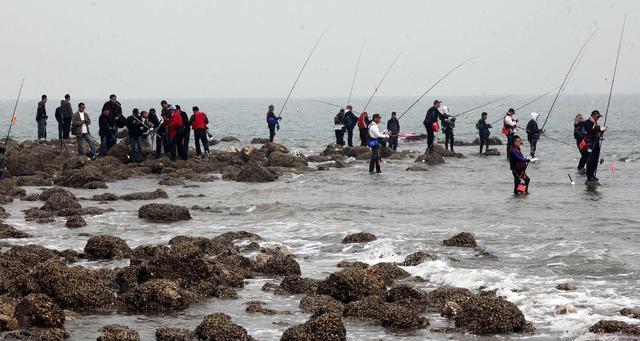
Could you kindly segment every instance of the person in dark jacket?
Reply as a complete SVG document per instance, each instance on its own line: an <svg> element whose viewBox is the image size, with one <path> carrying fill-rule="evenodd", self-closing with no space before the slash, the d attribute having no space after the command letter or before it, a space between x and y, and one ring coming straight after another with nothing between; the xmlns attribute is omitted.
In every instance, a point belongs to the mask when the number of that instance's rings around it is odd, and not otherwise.
<svg viewBox="0 0 640 341"><path fill-rule="evenodd" d="M531 114L531 118L526 127L527 138L530 145L530 154L531 158L535 158L535 154L537 147L538 140L539 140L541 135L544 134L544 130L539 128L537 122L539 115L538 113L532 112Z"/></svg>
<svg viewBox="0 0 640 341"><path fill-rule="evenodd" d="M71 131L72 119L74 113L70 102L71 98L69 94L65 94L65 100L61 104L61 113L63 133L63 139L69 139Z"/></svg>
<svg viewBox="0 0 640 341"><path fill-rule="evenodd" d="M129 141L132 156L134 162L138 163L142 162L142 137L147 128L143 123L142 118L137 108L134 108L131 116L127 117L126 122L126 126L128 131Z"/></svg>
<svg viewBox="0 0 640 341"><path fill-rule="evenodd" d="M599 182L599 180L596 176L598 165L600 161L600 148L602 136L607 129L607 126L601 126L597 123L602 116L597 109L591 113L590 119L584 122L583 129L588 147L587 151L589 154L586 164L587 184Z"/></svg>
<svg viewBox="0 0 640 341"><path fill-rule="evenodd" d="M442 130L445 135L445 149L450 149L454 153L454 134L455 122L456 118L450 115L447 106L443 106L439 109L441 110L441 115L440 117L442 125Z"/></svg>
<svg viewBox="0 0 640 341"><path fill-rule="evenodd" d="M346 121L345 110L341 108L334 118L334 130L336 138L336 144L339 145L344 146L345 144L344 137L346 129Z"/></svg>
<svg viewBox="0 0 640 341"><path fill-rule="evenodd" d="M209 122L207 115L199 110L197 106L192 107L193 114L190 119L190 124L194 132L194 137L195 143L196 153L198 157L202 157L202 151L200 145L202 143L206 157L210 156L209 155L209 145L207 135L207 126Z"/></svg>
<svg viewBox="0 0 640 341"><path fill-rule="evenodd" d="M109 101L105 102L102 108L102 111L109 110L110 114L111 121L114 128L115 135L117 135L118 128L119 128L116 124L118 118L123 115L121 103L117 100L117 96L114 94L109 95Z"/></svg>
<svg viewBox="0 0 640 341"><path fill-rule="evenodd" d="M38 141L41 143L45 141L47 137L46 134L47 117L46 108L47 96L42 94L41 100L38 104L36 116L37 127L38 133Z"/></svg>
<svg viewBox="0 0 640 341"><path fill-rule="evenodd" d="M281 119L281 117L276 117L275 113L274 112L274 107L273 105L269 105L267 114L266 115L266 119L269 131L269 141L272 143L276 134L276 130L279 130L279 122Z"/></svg>
<svg viewBox="0 0 640 341"><path fill-rule="evenodd" d="M425 126L427 133L427 148L425 153L433 153L433 144L435 136L434 134L437 128L437 121L443 117L439 110L442 102L439 100L435 100L432 107L427 111L423 124Z"/></svg>
<svg viewBox="0 0 640 341"><path fill-rule="evenodd" d="M167 112L171 113L167 121L167 129L168 135L171 141L170 150L170 158L172 161L176 161L176 151L180 151L182 148L183 136L181 136L180 132L184 127L184 123L181 115L179 111L173 106L169 106Z"/></svg>
<svg viewBox="0 0 640 341"><path fill-rule="evenodd" d="M369 119L368 114L367 112L362 112L358 118L357 125L358 125L361 144L359 145L363 146L367 146L368 139L369 135L369 125L371 124L371 120Z"/></svg>
<svg viewBox="0 0 640 341"><path fill-rule="evenodd" d="M490 134L491 124L488 124L486 120L487 120L488 114L487 112L482 112L481 117L476 124L476 128L478 131L479 135L480 147L479 154L483 154L483 146L485 146L485 152L488 148L489 144L489 138Z"/></svg>
<svg viewBox="0 0 640 341"><path fill-rule="evenodd" d="M158 134L162 139L162 144L165 155L170 155L171 149L172 140L169 133L169 129L167 125L171 117L172 113L170 109L170 105L166 100L162 100L160 104L161 104L161 122L160 126L158 130ZM156 159L159 159L161 157L156 146Z"/></svg>
<svg viewBox="0 0 640 341"><path fill-rule="evenodd" d="M400 130L400 126L399 121L396 116L397 116L396 112L392 112L391 114L391 118L388 120L387 125L387 130L389 134L389 146L392 150L396 151L398 146L398 141Z"/></svg>
<svg viewBox="0 0 640 341"><path fill-rule="evenodd" d="M63 107L65 101L61 99L61 105L55 109L55 115L54 115L58 125L58 136L59 140L62 140L64 136L64 130L63 125L64 127L64 121L62 115L62 105Z"/></svg>
<svg viewBox="0 0 640 341"><path fill-rule="evenodd" d="M109 142L113 133L112 129L112 125L110 116L110 112L108 110L104 110L100 116L98 121L99 125L100 146L99 155L104 157L108 151L110 147L110 143Z"/></svg>
<svg viewBox="0 0 640 341"><path fill-rule="evenodd" d="M353 132L357 124L358 118L353 112L353 110L352 105L347 105L345 114L346 126L347 138L347 142L348 146L352 147L353 145Z"/></svg>
<svg viewBox="0 0 640 341"><path fill-rule="evenodd" d="M189 117L187 113L181 110L180 105L175 105L177 111L179 111L183 123L183 127L181 133L182 139L182 150L179 154L183 160L188 160L188 151L190 139L190 128Z"/></svg>
<svg viewBox="0 0 640 341"><path fill-rule="evenodd" d="M521 138L517 135L514 135L513 142L508 158L510 163L510 167L514 180L514 194L518 195L521 194L529 194L528 190L530 179L526 173L527 166L530 161L530 159L524 156L520 148L522 144Z"/></svg>
<svg viewBox="0 0 640 341"><path fill-rule="evenodd" d="M584 118L582 114L577 114L574 120L574 138L579 151L581 156L577 168L579 174L586 174L585 168L587 161L589 157L588 146L585 139L584 128Z"/></svg>
<svg viewBox="0 0 640 341"><path fill-rule="evenodd" d="M149 108L149 115L147 119L148 123L149 123L152 130L152 143L155 144L156 160L161 155L162 149L162 137L160 134L160 126L161 122L156 112L156 108Z"/></svg>

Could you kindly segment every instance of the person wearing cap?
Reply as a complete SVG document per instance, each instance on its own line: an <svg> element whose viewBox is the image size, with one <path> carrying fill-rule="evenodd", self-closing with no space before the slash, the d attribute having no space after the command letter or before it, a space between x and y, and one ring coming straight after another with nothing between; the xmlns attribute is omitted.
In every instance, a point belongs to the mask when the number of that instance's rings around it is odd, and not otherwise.
<svg viewBox="0 0 640 341"><path fill-rule="evenodd" d="M281 117L277 117L274 112L274 108L275 109L273 105L269 105L267 114L266 115L266 120L268 125L269 133L269 141L272 143L276 134L276 130L279 130L279 122L281 119Z"/></svg>
<svg viewBox="0 0 640 341"><path fill-rule="evenodd" d="M503 119L503 128L502 132L507 138L507 154L508 156L513 145L513 141L517 128L518 118L514 116L516 111L512 108L509 108Z"/></svg>
<svg viewBox="0 0 640 341"><path fill-rule="evenodd" d="M482 112L481 117L476 124L476 129L478 130L479 136L480 147L479 154L483 154L483 146L485 146L485 151L489 148L489 138L490 134L491 124L488 124L486 120L487 120L488 114L487 112Z"/></svg>
<svg viewBox="0 0 640 341"><path fill-rule="evenodd" d="M520 148L522 144L521 138L515 134L513 138L514 143L507 155L514 180L514 194L518 195L521 194L528 194L528 190L530 179L526 173L527 166L530 161L530 159L524 156Z"/></svg>
<svg viewBox="0 0 640 341"><path fill-rule="evenodd" d="M544 134L544 130L539 128L537 122L539 115L538 113L532 112L531 114L531 118L526 127L527 138L530 145L530 154L531 158L535 158L535 154L538 140L539 140L541 135Z"/></svg>
<svg viewBox="0 0 640 341"><path fill-rule="evenodd" d="M456 118L450 115L449 111L447 106L442 106L440 109L441 114L442 130L445 135L445 150L450 148L451 152L454 152L454 134L453 130L455 126L455 122Z"/></svg>
<svg viewBox="0 0 640 341"><path fill-rule="evenodd" d="M396 112L395 111L391 113L391 117L388 121L386 126L390 136L389 139L389 148L395 151L397 150L398 144L398 139L400 131L400 125L399 121L396 116L397 116Z"/></svg>
<svg viewBox="0 0 640 341"><path fill-rule="evenodd" d="M369 166L369 170L370 174L374 174L374 167L377 173L381 173L381 161L380 148L382 145L382 140L389 138L389 135L380 131L379 125L381 118L379 114L374 114L368 128L368 145L371 149L372 152Z"/></svg>
<svg viewBox="0 0 640 341"><path fill-rule="evenodd" d="M359 130L360 139L361 143L360 145L363 146L367 146L368 139L369 133L369 125L371 124L371 120L369 119L368 114L367 112L362 112L358 118L357 123Z"/></svg>
<svg viewBox="0 0 640 341"><path fill-rule="evenodd" d="M334 118L334 130L336 138L336 144L339 145L343 146L345 145L344 136L346 129L346 123L345 110L341 108Z"/></svg>
<svg viewBox="0 0 640 341"><path fill-rule="evenodd" d="M434 134L439 128L437 125L437 120L442 119L442 115L439 110L442 102L439 100L435 100L432 107L427 111L425 118L423 122L427 132L427 148L425 153L433 153L433 144L435 136Z"/></svg>
<svg viewBox="0 0 640 341"><path fill-rule="evenodd" d="M600 159L600 142L604 133L607 129L607 126L601 126L597 123L602 116L597 109L591 113L590 119L586 121L583 126L586 142L588 145L587 151L589 154L586 165L587 181L592 183L598 181L598 178L596 177L597 169Z"/></svg>
<svg viewBox="0 0 640 341"><path fill-rule="evenodd" d="M358 118L353 112L353 108L352 105L347 105L345 115L346 124L347 140L347 145L351 147L353 146L353 132L357 124Z"/></svg>

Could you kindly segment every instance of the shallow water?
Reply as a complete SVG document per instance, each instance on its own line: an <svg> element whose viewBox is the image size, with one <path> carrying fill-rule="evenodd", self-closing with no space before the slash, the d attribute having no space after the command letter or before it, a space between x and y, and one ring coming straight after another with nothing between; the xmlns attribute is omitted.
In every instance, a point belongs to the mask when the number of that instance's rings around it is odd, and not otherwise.
<svg viewBox="0 0 640 341"><path fill-rule="evenodd" d="M32 234L34 238L10 242L35 243L58 249L82 249L88 238L77 236L80 231L93 234L108 233L124 238L131 247L149 243L166 243L175 235L185 234L211 237L226 231L245 230L261 234L265 246L285 245L298 257L304 277L322 278L336 270L335 265L343 259L369 262L400 261L411 252L423 250L438 254L440 259L404 269L429 281L415 285L428 291L444 284L476 290L483 285L514 302L537 328L536 334L485 336L429 333L429 328L451 325L436 315L429 315L431 327L409 334L396 334L363 323L346 322L349 340L397 339L402 340L528 340L587 339L586 328L601 319L612 318L637 323L616 313L623 307L640 306L640 215L637 196L640 190L638 147L633 141L640 127L633 116L639 97L625 96L613 103L609 124L612 128L603 152L606 162L598 174L603 185L593 190L586 189L575 170L577 151L572 147L542 139L538 148L541 161L528 167L532 180L530 196L519 198L512 197L512 177L503 157L478 157L475 147L458 147L466 158L450 160L425 172L405 172L412 160L384 162L382 175L370 176L364 163L351 168L284 177L271 184L247 184L224 181L198 184L199 188L163 187L156 176L111 183L108 190L72 190L81 198L108 191L116 194L165 188L171 198L157 201L218 208L217 213L192 210L193 221L172 224L147 223L137 218L137 209L146 202L116 202L105 204L117 211L86 218L88 226L79 230L65 229L63 219L51 225L26 225L21 211L37 204L18 201L4 207L12 214L5 222ZM272 323L285 320L291 325L303 322L309 317L296 309L301 296L275 296L259 290L268 279L254 279L239 291L240 300L211 299L175 314L163 316L119 315L79 316L66 324L75 340L95 339L101 326L111 323L127 324L140 332L144 340L150 340L158 326L195 327L207 313L226 312L258 340L278 340L286 327ZM306 153L321 151L331 140L334 109L308 101L295 101L291 107L300 107L300 112L285 120L278 138L293 149ZM199 102L202 109L221 118L215 129L217 137L234 134L245 142L251 137L265 134L260 107L272 100L212 100ZM590 96L567 96L548 122L549 134L573 145L571 126L573 115L557 113L585 111L594 98ZM471 250L442 247L441 241L460 231L474 232L480 245L496 255L497 259L477 258ZM244 312L243 302L257 299L268 302L268 308L293 311L293 315L251 315ZM348 232L364 231L375 233L379 239L366 245L343 245L339 242ZM404 132L419 131L423 110L409 113L401 122ZM412 99L379 98L374 106L382 111L406 106ZM473 118L458 121L458 137L467 141L474 137ZM472 107L491 98L476 97L449 99L449 106ZM556 304L573 304L578 313L554 316ZM555 290L556 284L574 282L579 289L571 293ZM87 262L86 266L125 266L126 262ZM424 142L401 145L404 149L424 150ZM185 193L204 194L206 198L176 198ZM25 128L19 125L15 135L26 138ZM158 101L139 101L137 105L151 106ZM577 185L570 185L567 173L575 178ZM618 162L620 157L632 157L630 162ZM607 168L613 159L615 175ZM27 188L28 192L39 192L40 188ZM98 203L82 201L84 207ZM225 112L217 114L215 108L223 108Z"/></svg>

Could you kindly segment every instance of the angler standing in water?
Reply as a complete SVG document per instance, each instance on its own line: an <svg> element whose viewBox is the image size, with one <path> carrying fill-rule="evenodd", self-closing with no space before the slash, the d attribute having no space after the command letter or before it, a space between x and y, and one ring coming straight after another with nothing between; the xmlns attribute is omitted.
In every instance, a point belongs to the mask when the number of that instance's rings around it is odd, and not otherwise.
<svg viewBox="0 0 640 341"><path fill-rule="evenodd" d="M439 131L439 127L437 123L438 119L442 119L442 115L439 109L442 102L439 100L435 100L432 107L427 111L423 124L425 126L427 133L427 148L425 153L432 153L435 135L434 133Z"/></svg>
<svg viewBox="0 0 640 341"><path fill-rule="evenodd" d="M502 134L507 137L507 155L509 155L514 142L515 133L517 128L518 118L515 117L515 110L511 107L507 112L503 119L503 125Z"/></svg>
<svg viewBox="0 0 640 341"><path fill-rule="evenodd" d="M363 146L367 146L367 144L369 133L369 126L371 122L368 117L368 113L365 111L366 112L362 112L358 118L357 124L359 128L359 132L361 144L359 145Z"/></svg>
<svg viewBox="0 0 640 341"><path fill-rule="evenodd" d="M524 156L520 148L522 144L521 138L514 134L513 143L509 152L508 157L510 163L510 167L514 180L514 194L518 195L521 194L529 194L528 190L530 179L525 172L530 159Z"/></svg>
<svg viewBox="0 0 640 341"><path fill-rule="evenodd" d="M281 117L276 117L275 113L274 112L274 107L273 105L269 105L267 114L266 115L266 121L268 126L269 132L269 141L272 143L276 134L276 130L280 130L279 122L281 119Z"/></svg>
<svg viewBox="0 0 640 341"><path fill-rule="evenodd" d="M374 174L374 167L376 172L377 173L381 173L381 161L380 148L382 145L382 140L390 137L389 135L380 131L379 129L379 125L381 118L379 114L373 114L373 119L370 124L368 130L368 134L369 138L368 145L371 149L372 152L369 166L369 170L370 174Z"/></svg>
<svg viewBox="0 0 640 341"><path fill-rule="evenodd" d="M574 120L574 138L581 156L578 164L577 169L579 174L586 174L585 168L588 158L589 158L588 145L585 139L584 128L584 118L582 114L577 114Z"/></svg>
<svg viewBox="0 0 640 341"><path fill-rule="evenodd" d="M488 148L489 144L490 129L492 128L491 124L488 124L486 120L487 120L488 114L487 112L482 112L481 117L476 124L476 128L478 131L479 135L480 147L479 154L483 154L483 144L485 147L485 152Z"/></svg>
<svg viewBox="0 0 640 341"><path fill-rule="evenodd" d="M47 115L46 108L47 96L42 94L41 100L38 104L36 117L38 136L38 141L41 143L45 142L47 137L46 135Z"/></svg>
<svg viewBox="0 0 640 341"><path fill-rule="evenodd" d="M598 121L602 116L597 109L591 113L590 119L584 122L584 129L586 142L588 146L587 152L589 153L586 165L587 182L594 183L600 180L596 177L597 168L600 161L600 150L601 140L605 131L607 130L607 126L599 126Z"/></svg>
<svg viewBox="0 0 640 341"><path fill-rule="evenodd" d="M539 128L537 122L539 115L538 113L532 112L531 114L531 118L526 127L527 138L530 145L530 154L531 158L535 158L535 154L538 140L539 140L541 135L544 134L544 130Z"/></svg>
<svg viewBox="0 0 640 341"><path fill-rule="evenodd" d="M334 117L334 130L336 138L336 144L339 145L343 146L345 145L344 136L346 128L346 118L344 109L340 109L339 113Z"/></svg>
<svg viewBox="0 0 640 341"><path fill-rule="evenodd" d="M353 110L352 105L347 105L345 115L346 122L347 142L348 146L352 147L353 145L353 132L357 124L358 118L353 112Z"/></svg>
<svg viewBox="0 0 640 341"><path fill-rule="evenodd" d="M389 148L395 151L397 150L400 130L400 126L399 121L396 116L397 115L395 111L391 113L391 119L388 120L387 125L387 132L388 130L390 136L389 139Z"/></svg>
<svg viewBox="0 0 640 341"><path fill-rule="evenodd" d="M442 130L445 135L445 149L449 149L449 145L451 152L454 152L454 134L453 130L455 126L455 122L456 118L450 115L449 116L449 111L447 106L441 106L441 114Z"/></svg>

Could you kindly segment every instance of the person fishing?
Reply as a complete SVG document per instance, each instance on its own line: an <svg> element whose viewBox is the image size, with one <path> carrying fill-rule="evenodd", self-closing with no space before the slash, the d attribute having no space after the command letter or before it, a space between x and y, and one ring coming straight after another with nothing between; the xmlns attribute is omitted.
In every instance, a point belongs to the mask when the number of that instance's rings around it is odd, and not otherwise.
<svg viewBox="0 0 640 341"><path fill-rule="evenodd" d="M574 120L574 138L579 152L581 156L577 166L577 170L579 174L585 174L586 172L585 168L588 158L589 158L588 145L585 140L584 127L584 116L581 114L577 114Z"/></svg>
<svg viewBox="0 0 640 341"><path fill-rule="evenodd" d="M381 160L380 149L382 145L383 139L389 138L389 135L380 131L379 124L381 120L381 116L378 114L374 114L368 128L368 141L367 145L371 148L371 157L369 167L369 173L373 175L375 169L376 173L381 173Z"/></svg>
<svg viewBox="0 0 640 341"><path fill-rule="evenodd" d="M395 111L391 113L391 118L387 122L387 130L389 133L389 148L395 151L397 150L400 130L400 125L399 121L396 116L397 116Z"/></svg>
<svg viewBox="0 0 640 341"><path fill-rule="evenodd" d="M133 162L138 163L142 162L142 137L147 128L142 121L142 117L138 109L134 108L131 115L126 119L126 126L128 131L129 143L131 149L131 153L133 160Z"/></svg>
<svg viewBox="0 0 640 341"><path fill-rule="evenodd" d="M439 131L438 119L442 119L442 115L439 109L442 102L439 100L435 100L432 107L427 111L423 124L425 126L427 133L427 148L424 154L433 152L433 146L435 135L434 133Z"/></svg>
<svg viewBox="0 0 640 341"><path fill-rule="evenodd" d="M502 134L507 137L507 154L508 156L513 145L513 140L516 132L518 120L519 120L515 115L515 111L513 108L509 108L503 119L503 125Z"/></svg>
<svg viewBox="0 0 640 341"><path fill-rule="evenodd" d="M346 124L347 126L345 111L344 109L340 109L339 111L334 118L334 129L336 140L336 144L339 145L343 146L345 145L344 136L346 129Z"/></svg>
<svg viewBox="0 0 640 341"><path fill-rule="evenodd" d="M177 152L180 153L180 157L182 158L182 154L181 152L182 148L183 136L179 133L184 127L182 116L175 106L168 106L166 111L170 113L170 116L167 122L168 134L171 142L170 147L170 157L171 161L177 161Z"/></svg>
<svg viewBox="0 0 640 341"><path fill-rule="evenodd" d="M596 176L597 169L600 159L600 147L602 138L607 129L607 126L601 126L597 123L602 116L598 110L594 110L591 114L590 119L584 122L583 129L587 145L588 145L587 151L589 154L586 164L587 182L596 182L600 180Z"/></svg>
<svg viewBox="0 0 640 341"><path fill-rule="evenodd" d="M368 114L365 110L365 112L362 112L358 118L357 125L358 125L361 144L359 145L363 146L367 146L368 139L369 133L369 126L371 123L371 121L368 116Z"/></svg>
<svg viewBox="0 0 640 341"><path fill-rule="evenodd" d="M346 123L347 141L347 145L350 147L354 146L353 145L353 132L357 124L358 118L353 112L353 108L352 105L347 105L345 115Z"/></svg>
<svg viewBox="0 0 640 341"><path fill-rule="evenodd" d="M541 135L544 134L544 130L538 127L537 120L540 114L533 112L531 114L531 118L527 124L526 129L527 138L530 145L530 154L531 158L535 158L535 154L537 147L538 140L539 140Z"/></svg>
<svg viewBox="0 0 640 341"><path fill-rule="evenodd" d="M182 111L180 105L175 105L176 109L180 112L183 122L184 128L182 131L182 135L183 139L182 144L182 154L183 160L188 160L188 151L191 133L189 116L186 112Z"/></svg>
<svg viewBox="0 0 640 341"><path fill-rule="evenodd" d="M158 150L158 146L160 146L160 153L162 149L162 141L161 136L158 135L158 130L160 126L160 119L159 119L155 108L150 108L148 112L147 122L150 127L150 129L152 148L155 146L156 151Z"/></svg>
<svg viewBox="0 0 640 341"><path fill-rule="evenodd" d="M485 146L485 153L489 146L489 138L491 133L490 130L492 128L491 124L487 124L488 112L482 112L481 117L476 124L476 129L478 130L480 146L479 154L482 155L483 151L483 146Z"/></svg>
<svg viewBox="0 0 640 341"><path fill-rule="evenodd" d="M192 108L193 114L190 118L190 123L192 128L194 132L194 136L196 152L198 158L202 158L202 150L199 143L202 143L205 155L208 157L209 155L209 144L207 136L207 132L209 121L207 115L199 110L199 107L193 106Z"/></svg>
<svg viewBox="0 0 640 341"><path fill-rule="evenodd" d="M117 100L117 96L115 94L111 94L108 101L103 104L102 111L108 110L110 114L110 117L113 130L113 137L116 141L111 141L112 145L116 145L117 141L118 128L122 128L125 126L121 123L118 127L118 123L123 119L119 118L123 115L121 103ZM126 125L126 118L124 122Z"/></svg>
<svg viewBox="0 0 640 341"><path fill-rule="evenodd" d="M267 114L266 115L266 119L269 131L269 142L273 142L274 138L276 134L276 130L280 130L279 122L281 119L281 117L276 117L274 110L275 109L273 105L269 105Z"/></svg>
<svg viewBox="0 0 640 341"><path fill-rule="evenodd" d="M71 98L69 94L65 94L65 99L61 103L61 113L62 123L63 135L63 139L69 139L71 130L73 115L73 110L71 104Z"/></svg>
<svg viewBox="0 0 640 341"><path fill-rule="evenodd" d="M99 154L101 156L105 156L110 148L110 139L113 134L112 129L111 119L109 110L103 110L98 122L99 126L100 147Z"/></svg>
<svg viewBox="0 0 640 341"><path fill-rule="evenodd" d="M529 194L528 190L530 179L526 173L527 166L530 161L530 159L524 156L520 148L522 144L521 138L517 135L513 135L513 144L509 152L508 157L512 174L514 178L514 195Z"/></svg>
<svg viewBox="0 0 640 341"><path fill-rule="evenodd" d="M47 95L41 95L41 101L38 103L36 116L38 141L41 143L45 142L47 137L47 133L46 129L48 116L46 110Z"/></svg>
<svg viewBox="0 0 640 341"><path fill-rule="evenodd" d="M442 125L442 130L445 135L445 149L449 149L454 153L454 134L453 130L455 126L456 117L449 115L449 111L447 106L442 106L440 109L441 116L440 117Z"/></svg>
<svg viewBox="0 0 640 341"><path fill-rule="evenodd" d="M72 121L72 132L74 136L76 136L77 141L78 155L83 157L84 153L83 141L86 141L88 144L90 149L89 153L89 157L93 159L96 155L96 152L92 137L90 133L89 126L91 122L89 115L85 111L85 103L79 103L77 112L73 114Z"/></svg>

